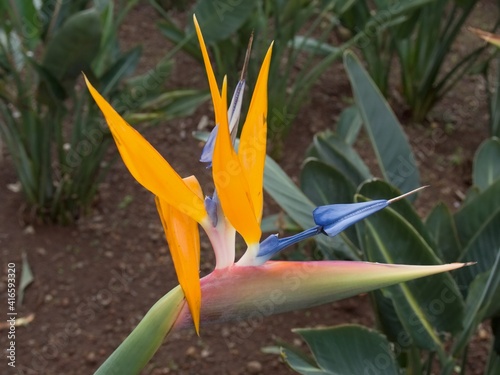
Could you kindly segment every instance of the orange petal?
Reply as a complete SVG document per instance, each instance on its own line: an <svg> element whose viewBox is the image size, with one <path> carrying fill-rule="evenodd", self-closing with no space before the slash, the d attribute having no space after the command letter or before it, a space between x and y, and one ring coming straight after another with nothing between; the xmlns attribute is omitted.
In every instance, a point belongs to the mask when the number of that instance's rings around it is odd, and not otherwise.
<svg viewBox="0 0 500 375"><path fill-rule="evenodd" d="M199 335L199 327L201 304L201 289L199 275L200 251L200 243L197 223L192 218L173 207L161 198L157 196L155 200L165 233L167 240L179 283L182 288L193 319L196 331Z"/></svg>
<svg viewBox="0 0 500 375"><path fill-rule="evenodd" d="M222 120L222 116L227 116L227 109L225 115L222 110L223 105L221 95L219 91L215 76L212 68L205 42L204 41L202 33L195 15L193 15L193 19L202 54L207 75L213 103L214 107L215 117L216 124L220 124Z"/></svg>
<svg viewBox="0 0 500 375"><path fill-rule="evenodd" d="M224 80L222 95L223 110L225 114L224 121L220 123L215 144L213 156L213 177L217 192L224 214L231 224L242 236L247 244L254 244L259 241L261 234L260 226L256 217L250 195L249 185L239 158L232 145L227 118L227 105L226 101L227 87L226 80Z"/></svg>
<svg viewBox="0 0 500 375"><path fill-rule="evenodd" d="M268 100L267 96L268 76L272 50L272 44L268 50L262 65L255 87L247 116L242 130L238 152L238 155L245 174L248 181L251 181L250 187L250 196L257 220L260 223L262 217L263 203L263 178L266 153L267 127L267 110Z"/></svg>
<svg viewBox="0 0 500 375"><path fill-rule="evenodd" d="M201 223L207 216L204 206L203 200L192 191L170 165L142 135L129 125L95 89L85 77L86 84L91 94L104 115L111 131L123 160L130 172L139 183L166 202Z"/></svg>

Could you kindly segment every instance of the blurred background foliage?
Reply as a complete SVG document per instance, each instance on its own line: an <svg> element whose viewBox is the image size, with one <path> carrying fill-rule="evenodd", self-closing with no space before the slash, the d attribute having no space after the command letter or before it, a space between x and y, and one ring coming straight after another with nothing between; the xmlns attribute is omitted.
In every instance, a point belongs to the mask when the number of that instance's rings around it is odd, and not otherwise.
<svg viewBox="0 0 500 375"><path fill-rule="evenodd" d="M152 70L140 75L132 76L141 56L141 46L121 52L117 33L122 22L137 1L62 1L50 0L38 2L28 0L16 2L0 2L1 27L0 32L0 133L10 153L26 202L26 210L31 218L68 224L88 211L94 202L98 185L109 166L103 161L111 139L106 124L81 83L82 71L129 121L155 122L192 114L198 105L209 97L206 93L198 90L176 90L164 93L164 84L169 77L174 61L168 53Z"/></svg>

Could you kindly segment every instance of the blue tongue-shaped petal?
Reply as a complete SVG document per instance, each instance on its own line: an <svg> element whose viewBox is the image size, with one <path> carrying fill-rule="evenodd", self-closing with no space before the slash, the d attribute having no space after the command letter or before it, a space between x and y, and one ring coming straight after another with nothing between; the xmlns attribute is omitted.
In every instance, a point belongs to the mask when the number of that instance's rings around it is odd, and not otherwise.
<svg viewBox="0 0 500 375"><path fill-rule="evenodd" d="M376 200L361 203L343 204L336 204L317 207L313 212L313 217L316 224L322 227L323 232L329 236L335 236L351 225L384 208L389 204L387 200Z"/></svg>
<svg viewBox="0 0 500 375"><path fill-rule="evenodd" d="M346 204L335 204L317 207L313 212L313 218L316 224L322 227L322 232L332 237L338 234L351 225L386 207L392 203L427 187L428 186L423 186L389 200L376 200L358 203Z"/></svg>
<svg viewBox="0 0 500 375"><path fill-rule="evenodd" d="M313 216L316 226L299 233L290 237L280 238L276 235L272 235L268 237L260 243L258 254L254 260L252 265L260 265L264 263L281 250L300 241L318 234L322 233L332 237L338 234L351 225L386 207L390 204L422 189L428 186L424 186L389 200L375 200L361 203L341 204L334 204L317 207L313 212Z"/></svg>
<svg viewBox="0 0 500 375"><path fill-rule="evenodd" d="M243 94L245 86L245 80L241 79L238 83L235 89L228 111L228 116L229 128L233 142L233 144L236 137L237 129L237 125L239 121L241 110ZM213 152L216 138L218 130L218 123L214 128L210 134L208 139L203 149L201 154L200 161L204 163L208 163L207 168L211 167Z"/></svg>

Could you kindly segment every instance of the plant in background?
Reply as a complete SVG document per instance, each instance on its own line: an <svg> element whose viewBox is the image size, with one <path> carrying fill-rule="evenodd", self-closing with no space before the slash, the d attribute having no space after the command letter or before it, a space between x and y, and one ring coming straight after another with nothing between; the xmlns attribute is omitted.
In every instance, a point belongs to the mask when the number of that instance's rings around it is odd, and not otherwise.
<svg viewBox="0 0 500 375"><path fill-rule="evenodd" d="M498 48L496 53L485 67L483 74L486 82L487 92L489 101L490 117L490 131L492 136L500 138L500 69L500 56ZM486 41L500 48L500 36L478 29L470 27L469 30ZM489 75L490 66L493 62L497 63L493 72L494 76L493 80L490 79L490 73Z"/></svg>
<svg viewBox="0 0 500 375"><path fill-rule="evenodd" d="M294 236L282 238L272 235L261 242L261 221L263 205L262 183L266 156L266 140L267 86L271 55L271 47L267 52L258 77L236 152L233 141L240 113L244 82L239 81L228 109L227 104L227 82L225 78L220 91L216 81L201 32L195 18L195 25L206 68L217 124L213 142L207 142L202 158L211 165L215 189L212 195L204 197L200 186L194 175L182 179L151 145L119 115L87 81L87 86L103 113L125 164L137 181L154 194L180 285L168 293L155 304L135 329L98 370L95 374L138 374L155 352L164 338L174 329L191 325L191 320L198 333L201 324L220 321L249 319L318 304L407 280L460 268L466 264L418 266L356 262L268 262L273 254L298 241L315 235L334 236L347 227L403 197L352 204L320 206L308 214L314 223L310 228ZM206 231L216 255L216 270L199 280L200 250L198 224ZM240 233L248 247L241 259L235 264L235 232ZM290 286L290 277L298 277L301 281ZM258 307L263 305L272 306L263 313Z"/></svg>
<svg viewBox="0 0 500 375"><path fill-rule="evenodd" d="M383 17L367 14L362 25L354 30L351 38L338 46L329 45L329 41L338 23L338 18L343 16L355 2L346 2L326 1L320 2L296 0L292 1L262 1L216 2L205 0L198 0L194 6L193 12L199 15L205 34L207 43L212 49L216 65L223 71L233 71L235 66L241 66L245 57L245 48L248 35L254 33L254 44L258 60L263 57L270 41L274 40L274 57L270 69L269 107L270 111L269 136L274 155L280 156L283 139L289 132L295 117L307 99L314 85L324 72L331 67L332 62L341 57L344 49L357 45L370 45L376 41L378 32L392 24L400 22L417 7L422 5L422 0L407 1L393 8ZM184 30L173 21L168 13L157 7L166 19L158 25L163 34L201 64L202 57L195 43L193 30L190 25ZM248 83L253 84L257 76L258 67L251 59L248 65ZM234 82L238 81L237 71L228 77Z"/></svg>
<svg viewBox="0 0 500 375"><path fill-rule="evenodd" d="M451 49L468 17L474 8L477 0L458 1L438 0L413 2L420 4L399 23L389 26L370 41L360 46L364 57L367 62L369 72L383 93L387 95L389 73L392 67L391 61L395 56L401 71L402 94L411 111L413 118L418 122L423 121L428 113L441 98L447 94L462 77L471 71L484 49L480 47L452 62L450 58ZM353 32L364 26L365 22L374 13L384 18L402 5L388 1L377 1L375 7L368 1L351 2L351 7L340 16L340 23ZM498 21L494 28L498 28Z"/></svg>
<svg viewBox="0 0 500 375"><path fill-rule="evenodd" d="M477 266L389 287L371 293L378 328L382 334L356 325L317 329L301 329L297 331L309 345L315 360L286 344L279 350L289 365L300 373L346 374L367 372L391 373L431 374L438 362L440 374L464 373L467 362L468 346L479 324L491 318L494 339L491 344L490 357L484 373L494 375L500 371L499 339L500 295L500 173L498 166L500 143L494 138L484 142L475 157L473 177L474 185L461 208L454 214L443 204L438 204L424 222L408 200L403 200L345 230L331 247L319 242L319 247L325 257L332 259L339 257L375 262L440 264L454 262L478 261ZM340 118L336 132L319 133L308 151L301 177L303 193L288 180L270 176L265 182L266 189L292 219L304 228L304 213L310 206L344 202L366 203L374 199L386 199L419 184L419 176L413 153L395 116L367 72L352 53L346 53L344 63L352 85L356 107L348 109ZM352 145L361 126L365 128L371 142L384 180L376 180Z"/></svg>
<svg viewBox="0 0 500 375"><path fill-rule="evenodd" d="M189 114L207 95L191 89L160 94L164 82L168 78L172 63L168 55L150 72L127 80L124 87L119 87L123 80L135 70L141 54L140 46L123 53L119 50L116 30L135 1L118 2L117 12L113 1L45 1L41 2L31 1L0 4L0 17L2 21L0 32L0 135L4 140L9 151L31 214L40 218L63 223L71 222L87 211L94 201L97 185L104 173L103 159L111 138L99 119L96 107L89 100L88 92L82 90L75 81L82 69L87 71L99 85L103 94L108 95L123 114L129 117L156 120Z"/></svg>
<svg viewBox="0 0 500 375"><path fill-rule="evenodd" d="M401 78L403 89L403 95L412 112L413 118L417 121L422 121L435 104L454 87L464 75L468 74L485 48L480 47L457 59L455 63L451 63L450 67L445 68L445 62L450 63L449 58L452 46L461 31L465 22L477 3L476 0L457 1L440 0L431 2L419 10L413 21L414 32L407 38L399 38L396 29L392 34L401 68ZM498 21L494 28L498 28Z"/></svg>

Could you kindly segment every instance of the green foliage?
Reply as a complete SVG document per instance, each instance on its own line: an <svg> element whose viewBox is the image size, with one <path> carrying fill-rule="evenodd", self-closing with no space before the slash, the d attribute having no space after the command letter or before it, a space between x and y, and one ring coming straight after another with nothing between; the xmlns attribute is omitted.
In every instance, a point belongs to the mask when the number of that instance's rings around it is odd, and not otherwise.
<svg viewBox="0 0 500 375"><path fill-rule="evenodd" d="M441 374L448 375L458 368L462 374L461 366L467 362L467 347L479 323L491 318L496 322L500 316L500 304L497 299L500 292L500 233L500 176L497 166L499 158L498 139L494 137L481 144L475 157L471 192L461 208L454 215L442 202L435 207L424 222L408 199L392 203L390 207L364 220L345 233L344 242L348 244L353 256L372 262L407 264L439 264L453 262L478 262L473 266L464 268L449 274L442 274L389 287L371 294L378 327L392 344L391 355L396 356L399 366L407 373L419 374L427 373L434 366L435 358L439 361ZM385 157L377 155L380 170L386 181L372 179L372 174L351 145L358 130L349 135L342 124L338 133L328 132L317 134L306 155L301 177L302 190L316 204L360 202L372 199L389 199L418 185L418 172L412 176L417 167L413 164L397 179L387 172L398 155L403 155L414 161L413 154L400 125L375 85L351 52L344 59L353 88L355 104L376 154L385 152ZM299 373L322 373L349 374L354 373L344 368L333 354L324 360L329 364L321 363L316 358L317 348L306 339L317 362L311 361L306 355L286 346L282 349L288 364ZM493 374L498 367L498 352L492 342L487 373ZM364 354L352 352L346 354L352 366L363 362ZM341 121L355 118L352 108L348 108L349 113L340 117ZM335 328L315 330L315 334L325 336ZM326 257L338 256L338 252L331 249L323 252ZM336 344L326 337L322 345L331 348ZM358 332L366 340L372 340L371 332ZM288 213L290 208L281 200L280 205ZM337 343L349 338L335 337ZM496 343L500 333L495 331Z"/></svg>
<svg viewBox="0 0 500 375"><path fill-rule="evenodd" d="M414 4L413 10L380 32L374 33L373 37L361 46L361 50L368 65L370 74L384 95L388 95L388 77L393 65L393 60L397 61L401 71L402 93L416 121L422 121L437 102L465 75L471 72L485 47L481 46L464 56L454 59L450 58L451 48L477 1L473 0L460 1L438 0L436 1L406 1ZM340 24L352 32L364 26L366 20L374 14L385 17L399 7L401 2L383 1L356 1L351 8L340 17Z"/></svg>
<svg viewBox="0 0 500 375"><path fill-rule="evenodd" d="M306 342L314 356L314 360L290 346L281 347L281 355L290 367L298 373L306 375L316 374L333 375L350 374L379 373L390 375L397 375L401 373L387 339L377 332L358 325L344 325L325 329L295 329L294 332L298 333Z"/></svg>
<svg viewBox="0 0 500 375"><path fill-rule="evenodd" d="M154 121L191 114L199 103L207 99L207 94L192 90L175 91L161 94L163 84L170 74L172 63L168 54L155 68L141 76L126 78L134 72L141 55L141 48L137 47L125 52L120 51L117 36L118 27L128 11L137 1L118 2L116 10L113 1L96 1L61 2L51 1L36 2L32 1L14 2L0 16L2 23L0 31L0 135L6 143L28 204L29 211L44 220L66 223L73 221L90 208L94 200L98 183L105 173L103 159L111 139L108 129L86 91L81 86L81 71L85 74L128 120Z"/></svg>
<svg viewBox="0 0 500 375"><path fill-rule="evenodd" d="M248 67L248 81L251 88L256 79L261 61L271 41L274 41L273 56L270 67L268 129L274 155L281 155L280 149L283 138L287 135L295 117L304 103L313 87L324 71L330 67L332 62L341 57L344 49L364 43L380 30L395 22L425 1L406 1L382 18L368 14L362 27L357 28L350 38L338 46L331 46L328 41L339 19L356 2L326 1L317 2L300 0L288 1L246 1L234 2L198 0L193 8L204 34L205 40L212 51L219 80L227 73L230 86L234 86L240 78L235 68L243 66L248 40L253 32L253 51L259 57L250 59ZM168 14L152 0L151 1L166 18L159 26L163 34L202 65L202 58L195 40L191 23L184 29L175 23ZM301 65L300 72L295 68Z"/></svg>

